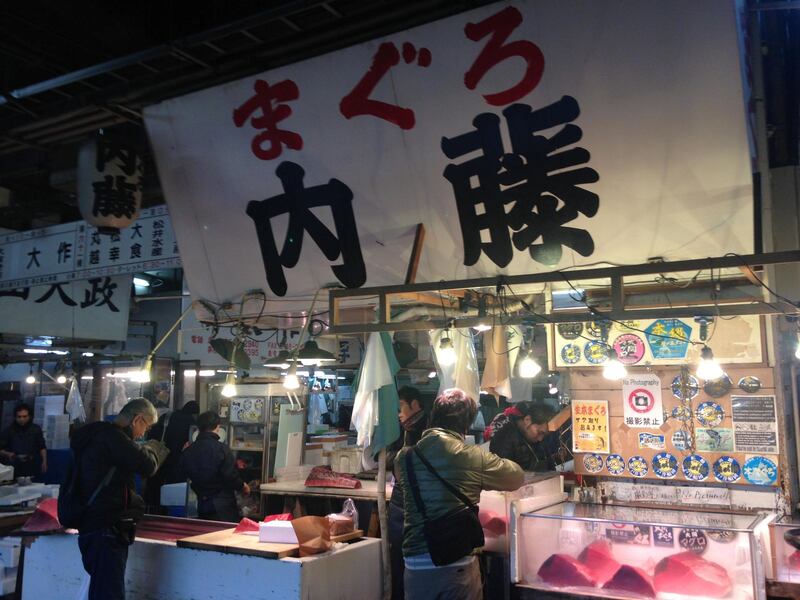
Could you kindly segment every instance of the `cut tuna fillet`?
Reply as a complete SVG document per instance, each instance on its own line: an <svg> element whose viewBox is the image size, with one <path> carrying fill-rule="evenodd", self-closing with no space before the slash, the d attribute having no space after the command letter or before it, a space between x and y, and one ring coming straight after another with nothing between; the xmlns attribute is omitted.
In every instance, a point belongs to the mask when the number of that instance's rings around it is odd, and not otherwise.
<svg viewBox="0 0 800 600"><path fill-rule="evenodd" d="M718 564L707 560L691 552L685 552L665 557L656 566L654 574L655 587L658 592L669 592L711 598L720 598L725 596L732 590L732 583L725 568Z"/></svg>
<svg viewBox="0 0 800 600"><path fill-rule="evenodd" d="M34 512L31 516L25 523L22 529L27 532L42 532L58 530L62 528L57 515L57 499L53 498L49 498L42 501L36 508Z"/></svg>
<svg viewBox="0 0 800 600"><path fill-rule="evenodd" d="M620 567L620 563L612 558L612 549L610 543L605 540L599 539L588 545L581 553L578 558L579 561L589 568L597 585L602 585L607 581L613 577Z"/></svg>
<svg viewBox="0 0 800 600"><path fill-rule="evenodd" d="M238 534L243 533L253 533L258 534L259 530L259 524L256 522L248 518L242 518L241 520L233 532Z"/></svg>
<svg viewBox="0 0 800 600"><path fill-rule="evenodd" d="M643 597L653 598L656 594L652 578L646 572L639 568L628 565L623 565L617 571L611 579L604 585L604 589L629 592L637 594Z"/></svg>
<svg viewBox="0 0 800 600"><path fill-rule="evenodd" d="M559 587L574 586L595 587L595 580L591 571L586 566L570 556L563 554L553 554L543 563L538 572L543 581Z"/></svg>

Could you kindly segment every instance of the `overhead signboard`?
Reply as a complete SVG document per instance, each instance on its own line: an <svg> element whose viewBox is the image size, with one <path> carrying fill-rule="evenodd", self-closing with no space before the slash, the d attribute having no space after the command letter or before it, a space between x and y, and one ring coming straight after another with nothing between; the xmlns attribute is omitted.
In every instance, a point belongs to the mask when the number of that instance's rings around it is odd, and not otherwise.
<svg viewBox="0 0 800 600"><path fill-rule="evenodd" d="M17 288L13 290L0 290L0 333L36 336L49 336L70 339L91 339L125 341L127 336L132 276L126 275L113 277L103 276L81 281L54 283L46 285Z"/></svg>
<svg viewBox="0 0 800 600"><path fill-rule="evenodd" d="M656 257L680 259L753 251L751 162L740 60L738 5L730 0L614 3L582 1L531 0L496 4L145 108L145 120L194 297L222 302L259 288L280 300L303 298L327 284L355 287L403 283L418 222L428 231L417 276L418 282L534 272L601 262L630 264ZM296 310L297 303L284 302L273 305Z"/></svg>
<svg viewBox="0 0 800 600"><path fill-rule="evenodd" d="M141 210L139 218L131 227L109 234L102 234L94 227L83 221L69 223L0 236L0 291L45 284L49 285L73 281L181 266L177 243L172 228L170 217L165 206Z"/></svg>

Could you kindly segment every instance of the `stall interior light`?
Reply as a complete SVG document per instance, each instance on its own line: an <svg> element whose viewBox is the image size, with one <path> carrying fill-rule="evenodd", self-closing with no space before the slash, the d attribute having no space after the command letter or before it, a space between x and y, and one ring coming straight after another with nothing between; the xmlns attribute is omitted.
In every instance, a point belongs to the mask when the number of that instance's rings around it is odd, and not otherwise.
<svg viewBox="0 0 800 600"><path fill-rule="evenodd" d="M93 380L94 378L94 376L90 375L83 375L85 376L81 376L81 380Z"/></svg>
<svg viewBox="0 0 800 600"><path fill-rule="evenodd" d="M27 354L45 354L66 355L70 352L65 350L60 350L40 348L24 348L23 352Z"/></svg>
<svg viewBox="0 0 800 600"><path fill-rule="evenodd" d="M519 375L523 378L534 378L541 372L542 368L534 358L531 350L530 349L520 363L519 368Z"/></svg>
<svg viewBox="0 0 800 600"><path fill-rule="evenodd" d="M289 370L283 380L283 386L288 390L295 390L300 387L300 383L297 372L297 363L295 363L290 366Z"/></svg>
<svg viewBox="0 0 800 600"><path fill-rule="evenodd" d="M799 361L800 359L800 330L799 328L797 336L798 340L796 347L795 354L795 359L796 357Z"/></svg>
<svg viewBox="0 0 800 600"><path fill-rule="evenodd" d="M455 364L457 357L452 341L449 336L449 330L446 329L439 343L439 352L437 358L439 363L443 366L449 366Z"/></svg>
<svg viewBox="0 0 800 600"><path fill-rule="evenodd" d="M27 384L33 384L37 381L33 373L33 365L30 365L29 370L29 374L26 378L25 380Z"/></svg>
<svg viewBox="0 0 800 600"><path fill-rule="evenodd" d="M337 359L335 355L323 349L319 348L318 344L314 340L310 340L303 345L303 346L297 354L297 359L305 366L309 366L329 362L336 362Z"/></svg>
<svg viewBox="0 0 800 600"><path fill-rule="evenodd" d="M56 382L61 385L66 384L67 380L66 376L63 372L58 374L56 378Z"/></svg>
<svg viewBox="0 0 800 600"><path fill-rule="evenodd" d="M213 377L216 373L216 371L212 369L202 369L198 371L198 375L201 377Z"/></svg>
<svg viewBox="0 0 800 600"><path fill-rule="evenodd" d="M226 381L221 391L222 396L229 398L237 396L236 382L236 378L235 374L231 373L226 376Z"/></svg>
<svg viewBox="0 0 800 600"><path fill-rule="evenodd" d="M437 372L435 370L428 372L428 378L431 379L435 378L437 376Z"/></svg>
<svg viewBox="0 0 800 600"><path fill-rule="evenodd" d="M484 332L488 331L492 329L492 325L484 322L482 322L475 325L474 324L473 329L477 332Z"/></svg>
<svg viewBox="0 0 800 600"><path fill-rule="evenodd" d="M94 357L94 353L89 351L82 353L82 357L86 357L89 358Z"/></svg>
<svg viewBox="0 0 800 600"><path fill-rule="evenodd" d="M701 351L701 357L699 361L696 373L697 377L705 381L712 381L720 379L724 374L722 368L714 357L712 349L708 346L704 345Z"/></svg>
<svg viewBox="0 0 800 600"><path fill-rule="evenodd" d="M133 282L135 286L144 287L150 287L150 281L141 277L133 277Z"/></svg>
<svg viewBox="0 0 800 600"><path fill-rule="evenodd" d="M550 371L547 376L548 394L553 395L557 395L559 392L558 381L559 383L559 374L556 372Z"/></svg>
<svg viewBox="0 0 800 600"><path fill-rule="evenodd" d="M193 369L187 369L183 371L183 375L186 377L193 377L197 376L197 371Z"/></svg>
<svg viewBox="0 0 800 600"><path fill-rule="evenodd" d="M285 350L281 350L277 355L263 364L264 367L273 368L288 369L290 365L293 361L292 355L289 351Z"/></svg>
<svg viewBox="0 0 800 600"><path fill-rule="evenodd" d="M133 371L130 377L132 381L140 383L148 383L151 377L152 363L152 358L148 356L143 363L141 369L137 371Z"/></svg>
<svg viewBox="0 0 800 600"><path fill-rule="evenodd" d="M603 377L608 380L616 381L621 379L627 375L627 369L619 360L616 352L613 348L609 348L607 352L607 359L604 364L603 369Z"/></svg>

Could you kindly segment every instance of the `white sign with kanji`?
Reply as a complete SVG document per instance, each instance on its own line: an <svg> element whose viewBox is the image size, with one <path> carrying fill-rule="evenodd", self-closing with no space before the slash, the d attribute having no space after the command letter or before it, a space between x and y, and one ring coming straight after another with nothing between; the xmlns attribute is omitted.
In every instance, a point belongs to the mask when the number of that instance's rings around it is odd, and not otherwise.
<svg viewBox="0 0 800 600"><path fill-rule="evenodd" d="M622 380L622 393L624 422L627 426L637 428L645 428L660 427L664 421L661 392L661 380L657 375L650 373L628 376Z"/></svg>
<svg viewBox="0 0 800 600"><path fill-rule="evenodd" d="M752 181L740 40L742 3L731 0L604 2L573 0L527 0L494 4L145 108L144 115L162 186L172 215L193 297L222 303L261 288L269 294L273 309L299 311L298 302L328 284L352 287L403 284L418 223L428 229L416 282L538 272L596 263L641 263L654 256L675 260L753 251Z"/></svg>
<svg viewBox="0 0 800 600"><path fill-rule="evenodd" d="M131 226L116 233L102 234L94 227L83 221L69 223L0 236L0 291L46 284L51 284L182 266L179 251L166 205L142 210L137 221Z"/></svg>
<svg viewBox="0 0 800 600"><path fill-rule="evenodd" d="M69 339L83 339L125 341L127 336L132 277L127 275L113 277L103 276L80 281L54 283L46 285L20 287L12 290L0 290L0 333L36 336L41 335Z"/></svg>

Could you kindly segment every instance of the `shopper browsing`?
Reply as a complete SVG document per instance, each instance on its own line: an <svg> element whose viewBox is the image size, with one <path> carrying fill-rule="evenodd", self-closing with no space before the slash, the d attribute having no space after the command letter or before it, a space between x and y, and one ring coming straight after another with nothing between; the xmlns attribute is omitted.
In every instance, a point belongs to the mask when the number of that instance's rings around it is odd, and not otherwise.
<svg viewBox="0 0 800 600"><path fill-rule="evenodd" d="M231 450L219 440L220 418L218 414L212 411L201 413L198 418L199 433L195 442L183 451L178 464L178 469L184 479L190 479L192 489L198 497L198 515L201 519L234 522L239 521L240 515L234 492L240 491L245 495L249 495L250 487L244 483L235 467L235 461Z"/></svg>
<svg viewBox="0 0 800 600"><path fill-rule="evenodd" d="M404 492L405 526L403 549L405 564L405 598L412 600L447 598L478 600L482 599L482 584L479 566L474 551L483 545L483 534L477 515L477 504L482 490L512 491L522 486L524 475L519 465L464 442L464 437L477 412L477 402L460 389L452 388L441 393L434 402L430 419L431 429L426 430L416 446L403 449L396 458L396 466Z"/></svg>
<svg viewBox="0 0 800 600"><path fill-rule="evenodd" d="M144 505L142 498L135 493L134 475L153 476L169 452L161 442L153 440L139 445L134 440L142 439L149 428L156 422L158 415L153 405L145 398L137 398L128 402L121 410L113 423L97 422L83 426L73 434L71 444L79 477L79 497L83 508L79 531L79 546L85 570L90 575L89 600L123 600L125 596L124 578L129 545L134 542L136 522L142 517Z"/></svg>

